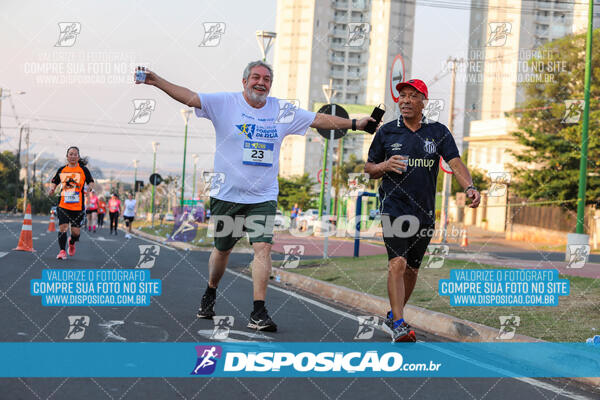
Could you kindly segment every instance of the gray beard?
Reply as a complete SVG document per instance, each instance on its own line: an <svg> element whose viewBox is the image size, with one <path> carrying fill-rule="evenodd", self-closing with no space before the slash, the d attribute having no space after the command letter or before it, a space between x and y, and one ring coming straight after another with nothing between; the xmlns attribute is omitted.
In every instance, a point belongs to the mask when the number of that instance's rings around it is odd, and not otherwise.
<svg viewBox="0 0 600 400"><path fill-rule="evenodd" d="M250 87L246 89L246 94L248 98L255 102L261 103L265 103L268 95L268 92L263 95L259 95L253 92L252 88Z"/></svg>

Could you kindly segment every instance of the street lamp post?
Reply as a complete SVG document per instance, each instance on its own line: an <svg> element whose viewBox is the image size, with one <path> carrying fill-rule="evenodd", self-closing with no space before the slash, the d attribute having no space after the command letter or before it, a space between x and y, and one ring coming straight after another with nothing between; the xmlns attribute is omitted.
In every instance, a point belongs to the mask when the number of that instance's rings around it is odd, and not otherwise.
<svg viewBox="0 0 600 400"><path fill-rule="evenodd" d="M195 199L196 183L196 178L197 166L198 156L197 154L193 154L194 165L193 182L192 201Z"/></svg>
<svg viewBox="0 0 600 400"><path fill-rule="evenodd" d="M135 194L137 191L136 192L137 176L137 171L139 160L133 160L134 166L134 184L133 189Z"/></svg>
<svg viewBox="0 0 600 400"><path fill-rule="evenodd" d="M155 209L155 186L157 186L153 184L152 186L151 203L151 219L152 227L154 227ZM153 165L152 174L155 174L156 170L156 155L159 144L159 142L152 142L153 152Z"/></svg>
<svg viewBox="0 0 600 400"><path fill-rule="evenodd" d="M261 31L256 31L256 37L263 57L262 60L266 62L267 57L268 53L271 48L276 37L276 32L271 32L265 31L259 30Z"/></svg>
<svg viewBox="0 0 600 400"><path fill-rule="evenodd" d="M27 212L26 211L28 198L29 182L28 183L29 177L29 147L30 129L28 125L26 127L26 149L27 147L25 162L25 171L24 188L24 192L23 213Z"/></svg>
<svg viewBox="0 0 600 400"><path fill-rule="evenodd" d="M182 179L181 194L180 203L180 207L183 208L184 202L185 178L186 156L187 146L187 142L188 124L189 118L193 110L189 109L182 109L181 114L184 120L185 124L184 147L183 158Z"/></svg>

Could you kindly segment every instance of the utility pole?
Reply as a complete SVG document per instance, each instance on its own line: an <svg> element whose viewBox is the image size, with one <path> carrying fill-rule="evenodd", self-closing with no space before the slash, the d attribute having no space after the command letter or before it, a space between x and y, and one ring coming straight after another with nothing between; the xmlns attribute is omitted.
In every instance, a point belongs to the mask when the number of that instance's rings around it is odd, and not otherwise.
<svg viewBox="0 0 600 400"><path fill-rule="evenodd" d="M26 131L26 147L27 149L25 159L25 167L24 192L23 213L25 213L27 205L28 197L29 181L28 183L29 177L29 141L30 131L29 126L27 126Z"/></svg>
<svg viewBox="0 0 600 400"><path fill-rule="evenodd" d="M451 189L452 178L450 174L444 172L442 205L441 220L442 243L447 243L447 230L448 210L448 206ZM456 65L463 62L463 59L449 58L448 61L451 67L451 86L449 112L448 127L451 135L453 131L454 113L455 84L456 76Z"/></svg>
<svg viewBox="0 0 600 400"><path fill-rule="evenodd" d="M567 246L565 259L568 263L571 258L571 254L570 245L589 245L589 235L584 234L585 206L587 179L588 145L589 112L590 104L590 89L592 66L592 50L593 28L593 5L594 1L590 0L588 11L588 23L586 43L585 77L584 80L584 108L582 126L581 150L580 165L579 182L577 204L577 214L576 233L569 233L567 236ZM586 257L586 262L589 255L589 250Z"/></svg>
<svg viewBox="0 0 600 400"><path fill-rule="evenodd" d="M155 193L156 185L152 184L151 203L151 220L152 228L154 228L155 208ZM153 165L152 174L155 174L156 170L156 155L159 144L159 142L152 142L153 152Z"/></svg>

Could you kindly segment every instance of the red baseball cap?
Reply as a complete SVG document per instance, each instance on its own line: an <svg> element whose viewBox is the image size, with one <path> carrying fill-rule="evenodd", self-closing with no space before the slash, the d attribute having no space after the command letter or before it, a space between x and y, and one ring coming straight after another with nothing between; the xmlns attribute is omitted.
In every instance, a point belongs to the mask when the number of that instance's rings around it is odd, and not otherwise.
<svg viewBox="0 0 600 400"><path fill-rule="evenodd" d="M422 80L416 79L410 79L410 80L403 82L398 83L396 87L396 88L399 92L403 87L408 86L410 86L414 88L421 93L425 95L425 99L428 99L428 90L426 85Z"/></svg>

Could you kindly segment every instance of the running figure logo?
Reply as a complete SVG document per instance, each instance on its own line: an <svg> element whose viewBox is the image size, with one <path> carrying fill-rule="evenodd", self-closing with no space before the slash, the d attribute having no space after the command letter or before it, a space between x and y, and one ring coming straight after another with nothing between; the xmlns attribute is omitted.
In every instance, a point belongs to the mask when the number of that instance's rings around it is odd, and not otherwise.
<svg viewBox="0 0 600 400"><path fill-rule="evenodd" d="M367 37L367 35L370 31L370 23L348 23L348 38L346 46L353 47L359 47L363 45Z"/></svg>
<svg viewBox="0 0 600 400"><path fill-rule="evenodd" d="M69 330L65 338L67 340L78 340L83 338L85 333L85 328L89 327L90 317L88 316L68 316L69 324Z"/></svg>
<svg viewBox="0 0 600 400"><path fill-rule="evenodd" d="M150 121L151 112L155 110L155 100L151 99L133 99L134 107L134 113L129 123L132 124L144 124Z"/></svg>
<svg viewBox="0 0 600 400"><path fill-rule="evenodd" d="M81 32L81 24L78 22L64 22L62 23L58 23L60 32L55 47L72 47L75 43L77 37Z"/></svg>
<svg viewBox="0 0 600 400"><path fill-rule="evenodd" d="M573 124L578 123L582 115L583 111L584 104L584 100L565 100L565 112L563 118L561 122L565 124Z"/></svg>
<svg viewBox="0 0 600 400"><path fill-rule="evenodd" d="M194 369L191 373L191 375L207 375L211 374L215 371L217 364L217 359L220 359L222 355L222 346L195 346L196 351L198 356L196 365Z"/></svg>
<svg viewBox="0 0 600 400"><path fill-rule="evenodd" d="M572 244L568 245L569 249L569 259L567 263L566 268L573 268L575 269L579 268L583 268L588 258L590 251L590 246L582 244L582 245Z"/></svg>
<svg viewBox="0 0 600 400"><path fill-rule="evenodd" d="M281 267L284 268L297 268L299 264L301 257L305 254L305 249L304 245L283 245L285 257Z"/></svg>
<svg viewBox="0 0 600 400"><path fill-rule="evenodd" d="M429 99L427 104L423 110L423 115L429 120L436 122L439 120L440 114L444 107L444 99Z"/></svg>
<svg viewBox="0 0 600 400"><path fill-rule="evenodd" d="M222 36L225 32L225 28L226 26L224 22L205 22L203 24L205 33L204 34L204 38L198 47L215 47L219 45Z"/></svg>
<svg viewBox="0 0 600 400"><path fill-rule="evenodd" d="M444 263L445 258L449 253L449 245L428 245L427 250L429 257L424 267L425 268L438 269L442 267Z"/></svg>
<svg viewBox="0 0 600 400"><path fill-rule="evenodd" d="M492 183L488 191L488 197L500 197L506 195L507 186L511 180L511 174L508 172L489 172L488 175Z"/></svg>
<svg viewBox="0 0 600 400"><path fill-rule="evenodd" d="M512 28L512 24L509 22L492 22L488 24L490 29L490 35L486 45L489 47L500 47L505 45L507 41L508 36L511 32Z"/></svg>
<svg viewBox="0 0 600 400"><path fill-rule="evenodd" d="M275 123L289 124L294 120L295 114L299 106L299 100L295 99L288 99L290 100L283 99L279 99L279 113Z"/></svg>
<svg viewBox="0 0 600 400"><path fill-rule="evenodd" d="M219 194L221 188L221 184L225 183L225 173L219 172L204 172L203 174L204 188L203 195L213 197Z"/></svg>
<svg viewBox="0 0 600 400"><path fill-rule="evenodd" d="M354 337L355 340L367 340L372 339L375 328L379 323L379 318L376 316L357 316L358 321L359 325L356 335Z"/></svg>
<svg viewBox="0 0 600 400"><path fill-rule="evenodd" d="M156 260L160 252L160 246L156 245L138 245L139 249L140 255L136 268L143 268L148 269L153 267Z"/></svg>
<svg viewBox="0 0 600 400"><path fill-rule="evenodd" d="M195 239L197 232L197 223L193 214L193 213L184 208L183 213L179 214L182 211L180 207L175 207L175 219L173 231L171 235L168 239L168 241L174 241L189 242Z"/></svg>
<svg viewBox="0 0 600 400"><path fill-rule="evenodd" d="M499 316L501 326L498 335L496 339L504 340L508 340L513 339L516 332L516 327L520 326L520 322L521 320L519 316L511 315L507 316Z"/></svg>
<svg viewBox="0 0 600 400"><path fill-rule="evenodd" d="M212 334L209 338L216 340L224 340L228 338L230 330L233 329L234 323L234 316L214 316L213 319L214 325L214 329Z"/></svg>

